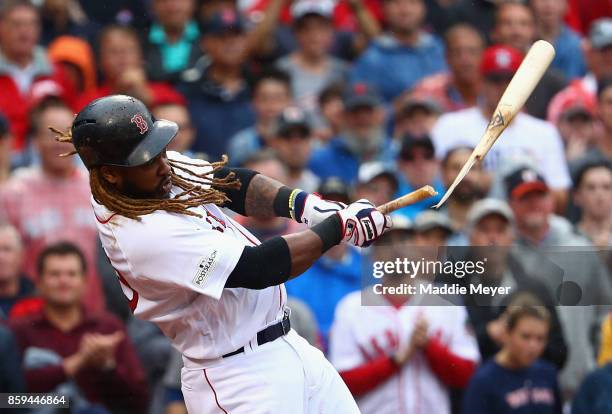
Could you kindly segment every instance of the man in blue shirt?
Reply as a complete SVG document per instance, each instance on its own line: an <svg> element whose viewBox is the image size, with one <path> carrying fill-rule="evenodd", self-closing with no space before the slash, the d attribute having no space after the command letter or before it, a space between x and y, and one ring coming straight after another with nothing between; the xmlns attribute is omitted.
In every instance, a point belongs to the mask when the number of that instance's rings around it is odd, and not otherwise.
<svg viewBox="0 0 612 414"><path fill-rule="evenodd" d="M227 151L228 140L237 132L253 124L255 120L251 105L250 92L244 71L244 65L247 54L247 42L243 20L234 9L223 9L216 12L209 18L202 22L200 29L202 34L200 43L207 56L203 65L189 70L183 73L183 81L179 88L187 99L189 109L197 134L192 151L206 153L211 159L217 159Z"/></svg>
<svg viewBox="0 0 612 414"><path fill-rule="evenodd" d="M388 103L397 97L403 92L411 88L421 79L432 74L446 70L443 44L439 39L423 31L422 26L425 18L426 8L423 0L384 0L384 14L389 28L389 32L375 40L371 44L355 63L351 76L353 82L361 81L366 82L378 88Z"/></svg>
<svg viewBox="0 0 612 414"><path fill-rule="evenodd" d="M586 66L582 48L580 36L564 23L564 17L567 11L567 0L531 0L530 5L534 13L539 38L547 40L553 44L556 52L555 57L552 63L552 67L557 69L564 74L568 80L584 76L586 73Z"/></svg>
<svg viewBox="0 0 612 414"><path fill-rule="evenodd" d="M369 161L389 161L393 159L394 151L392 143L387 137L385 126L385 113L380 96L375 89L363 83L357 83L347 90L344 97L343 126L338 137L333 138L327 145L314 151L310 163L310 169L317 175L323 179L334 176L350 184L354 184L357 180L359 167L361 163Z"/></svg>

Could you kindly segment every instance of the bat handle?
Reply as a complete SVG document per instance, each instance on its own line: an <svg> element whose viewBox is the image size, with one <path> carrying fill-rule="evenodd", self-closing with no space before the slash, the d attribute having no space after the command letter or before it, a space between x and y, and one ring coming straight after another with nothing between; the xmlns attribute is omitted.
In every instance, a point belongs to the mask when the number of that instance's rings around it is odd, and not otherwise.
<svg viewBox="0 0 612 414"><path fill-rule="evenodd" d="M404 207L418 202L438 194L432 186L426 185L412 192L390 201L382 205L377 207L377 210L386 215L392 212Z"/></svg>

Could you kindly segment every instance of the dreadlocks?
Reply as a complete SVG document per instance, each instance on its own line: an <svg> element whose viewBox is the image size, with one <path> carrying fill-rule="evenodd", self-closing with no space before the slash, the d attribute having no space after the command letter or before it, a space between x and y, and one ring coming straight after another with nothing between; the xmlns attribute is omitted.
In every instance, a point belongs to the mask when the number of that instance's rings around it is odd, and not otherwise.
<svg viewBox="0 0 612 414"><path fill-rule="evenodd" d="M133 219L138 220L140 216L150 214L155 211L159 210L200 217L202 216L188 209L204 204L211 204L222 205L229 200L225 193L219 189L240 189L240 181L235 179L234 172L222 178L214 177L215 173L227 164L227 156L224 155L221 161L208 163L213 169L205 173L197 173L188 167L201 167L207 165L203 163L192 163L184 161L170 160L172 184L184 190L174 198L166 199L133 199L122 194L102 177L99 166L92 168L89 172L91 192L95 200L117 214ZM72 143L71 131L63 132L51 127L50 129L57 134L58 142ZM72 151L59 156L70 156L78 152ZM177 171L184 171L187 176L179 175Z"/></svg>

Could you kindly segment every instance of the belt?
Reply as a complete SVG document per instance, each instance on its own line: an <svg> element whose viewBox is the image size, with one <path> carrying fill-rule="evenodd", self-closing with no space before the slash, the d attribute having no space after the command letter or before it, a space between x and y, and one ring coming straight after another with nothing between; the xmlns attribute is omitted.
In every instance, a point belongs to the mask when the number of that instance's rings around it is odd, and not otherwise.
<svg viewBox="0 0 612 414"><path fill-rule="evenodd" d="M288 312L287 311L281 321L262 330L257 333L257 342L259 346L264 344L275 340L282 336L286 335L291 329L290 321ZM226 354L221 357L223 358L227 358L244 352L245 348L246 347L242 347L234 351Z"/></svg>

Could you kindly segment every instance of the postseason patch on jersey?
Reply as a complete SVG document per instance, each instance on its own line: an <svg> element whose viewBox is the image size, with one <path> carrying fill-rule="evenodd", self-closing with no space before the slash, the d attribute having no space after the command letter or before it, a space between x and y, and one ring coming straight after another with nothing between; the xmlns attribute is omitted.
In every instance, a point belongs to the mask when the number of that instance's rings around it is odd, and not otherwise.
<svg viewBox="0 0 612 414"><path fill-rule="evenodd" d="M213 271L217 263L216 261L218 254L218 250L213 250L209 257L203 258L200 262L195 276L192 281L193 284L203 288L208 277Z"/></svg>

